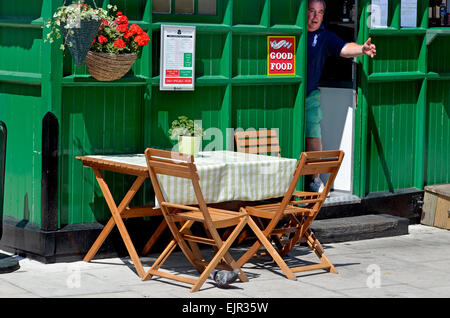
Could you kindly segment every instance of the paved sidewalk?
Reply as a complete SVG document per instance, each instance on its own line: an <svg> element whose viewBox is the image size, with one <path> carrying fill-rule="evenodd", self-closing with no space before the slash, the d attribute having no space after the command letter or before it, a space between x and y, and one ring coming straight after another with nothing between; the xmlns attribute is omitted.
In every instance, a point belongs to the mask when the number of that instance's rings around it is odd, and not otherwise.
<svg viewBox="0 0 450 318"><path fill-rule="evenodd" d="M326 253L340 274L332 274L322 270L295 274L298 281L292 281L285 278L277 267L266 258L252 261L242 267L249 278L247 283L235 282L230 289L218 289L209 279L198 293L190 293L189 286L176 282L158 278L143 282L136 274L128 258L97 259L89 263L83 262L44 264L32 260L19 258L20 269L14 272L0 275L0 298L51 298L55 297L82 298L217 298L319 298L323 297L344 298L389 298L393 297L450 298L450 231L419 225L410 225L408 235L393 237L324 245ZM306 246L298 246L292 254L297 260L289 258L289 262L311 261L316 263L316 258ZM179 251L167 260L173 272L191 269ZM142 258L145 269L149 268L156 255ZM243 253L244 248L232 248L231 253L236 258Z"/></svg>

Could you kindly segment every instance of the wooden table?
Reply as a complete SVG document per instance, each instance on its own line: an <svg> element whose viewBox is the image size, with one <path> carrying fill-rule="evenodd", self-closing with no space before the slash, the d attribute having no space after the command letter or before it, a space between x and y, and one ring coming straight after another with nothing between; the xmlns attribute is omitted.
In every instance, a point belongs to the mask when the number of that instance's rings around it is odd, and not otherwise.
<svg viewBox="0 0 450 318"><path fill-rule="evenodd" d="M78 156L77 159L81 160L84 166L91 167L109 208L112 216L107 223L86 255L83 260L87 262L91 261L113 228L117 227L137 272L141 278L145 273L142 264L122 219L127 218L162 215L160 209L156 209L152 206L129 207L129 204L142 185L145 179L149 177L146 164L145 166L132 164L118 160L121 156L110 156L117 160L108 159L107 156ZM119 205L117 206L108 186L104 179L101 170L105 170L130 175L136 176L136 179L121 201ZM164 220L163 220L145 246L142 252L143 254L147 253L167 226ZM130 158L136 155L124 155L123 158Z"/></svg>
<svg viewBox="0 0 450 318"><path fill-rule="evenodd" d="M284 158L226 151L211 151L209 152L200 152L195 162L200 179L200 184L207 204L234 201L255 201L281 197L286 192L296 165L296 159ZM124 218L161 215L161 211L152 206L138 207L128 207L129 203L142 185L145 179L149 177L144 154L126 154L122 155L98 155L80 156L76 158L82 161L83 165L92 168L105 199L112 215L99 236L85 257L84 261L91 261L100 247L116 224L139 276L143 276L144 270L122 219ZM179 178L160 176L160 182L167 191L166 195L172 197L171 202L188 205L196 204L195 195L187 181ZM136 176L136 179L117 207L108 186L105 181L101 170L109 171ZM143 254L146 254L166 227L166 222L162 221L144 248Z"/></svg>

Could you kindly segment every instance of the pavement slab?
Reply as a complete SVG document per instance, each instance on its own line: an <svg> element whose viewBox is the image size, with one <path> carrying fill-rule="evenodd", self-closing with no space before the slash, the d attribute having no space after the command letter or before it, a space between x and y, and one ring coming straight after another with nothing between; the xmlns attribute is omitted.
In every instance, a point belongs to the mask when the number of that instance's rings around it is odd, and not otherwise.
<svg viewBox="0 0 450 318"><path fill-rule="evenodd" d="M450 262L450 231L421 225L410 225L408 234L399 236L338 243L324 244L325 252L338 271L338 275L322 270L297 273L295 281L287 279L270 258L253 259L242 267L250 281L245 283L237 281L227 289L219 289L212 280L207 280L199 292L191 294L190 286L163 278L155 277L148 281L142 281L137 274L129 257L101 259L95 259L89 263L80 261L76 262L45 264L15 255L20 264L20 269L11 273L0 274L0 298L100 298L185 299L245 299L346 298L450 298L450 274L448 270ZM198 273L192 269L180 251L176 251L166 262L164 269L173 273L188 273L194 277ZM316 256L304 245L296 247L285 260L290 265L317 262ZM158 255L153 254L140 258L146 271ZM246 246L237 246L229 251L236 260L246 250Z"/></svg>

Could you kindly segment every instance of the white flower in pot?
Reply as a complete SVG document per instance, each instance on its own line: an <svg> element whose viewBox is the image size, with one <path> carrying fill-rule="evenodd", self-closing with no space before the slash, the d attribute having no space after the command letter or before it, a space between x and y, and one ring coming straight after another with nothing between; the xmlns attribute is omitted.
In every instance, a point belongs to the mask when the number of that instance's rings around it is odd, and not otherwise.
<svg viewBox="0 0 450 318"><path fill-rule="evenodd" d="M202 137L204 134L202 127L192 120L185 116L179 116L178 119L173 121L171 127L168 132L172 139L178 139L178 152L188 154L195 156L197 156L200 150L201 146Z"/></svg>

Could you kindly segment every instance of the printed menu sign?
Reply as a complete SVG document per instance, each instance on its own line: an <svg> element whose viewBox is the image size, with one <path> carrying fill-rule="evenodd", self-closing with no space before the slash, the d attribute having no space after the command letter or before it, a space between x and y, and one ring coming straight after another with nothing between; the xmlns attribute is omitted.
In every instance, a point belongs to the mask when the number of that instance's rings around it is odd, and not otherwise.
<svg viewBox="0 0 450 318"><path fill-rule="evenodd" d="M267 36L268 45L267 68L267 76L276 75L295 75L295 36Z"/></svg>
<svg viewBox="0 0 450 318"><path fill-rule="evenodd" d="M401 27L416 27L417 25L417 0L402 0L401 3L401 14L400 18L401 22Z"/></svg>
<svg viewBox="0 0 450 318"><path fill-rule="evenodd" d="M161 57L160 90L194 90L195 74L195 48L196 30L195 26L161 25Z"/></svg>
<svg viewBox="0 0 450 318"><path fill-rule="evenodd" d="M371 23L371 28L387 28L388 26L388 0L372 0L371 3L371 9L370 7L371 13L370 19Z"/></svg>

